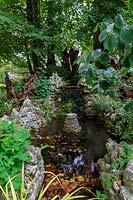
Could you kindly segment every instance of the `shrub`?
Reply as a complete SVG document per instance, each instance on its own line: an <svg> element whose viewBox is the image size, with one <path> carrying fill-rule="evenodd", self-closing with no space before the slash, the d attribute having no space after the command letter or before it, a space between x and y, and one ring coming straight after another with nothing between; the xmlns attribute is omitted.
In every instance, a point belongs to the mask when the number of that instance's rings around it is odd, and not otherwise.
<svg viewBox="0 0 133 200"><path fill-rule="evenodd" d="M11 178L15 176L17 173L21 172L22 163L23 161L28 162L30 161L30 156L28 152L26 150L25 152L25 147L29 145L30 144L29 139L30 135L29 132L25 130L21 127L13 123L6 121L0 121L0 153L1 151L0 158L0 184L3 188L8 180L8 176ZM22 177L18 176L13 180L14 187L15 189L19 189L21 184L21 178Z"/></svg>

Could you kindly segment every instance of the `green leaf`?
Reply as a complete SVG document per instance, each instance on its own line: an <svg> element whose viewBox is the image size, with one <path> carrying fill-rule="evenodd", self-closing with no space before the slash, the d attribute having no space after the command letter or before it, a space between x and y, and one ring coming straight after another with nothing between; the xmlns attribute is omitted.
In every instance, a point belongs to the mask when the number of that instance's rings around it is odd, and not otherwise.
<svg viewBox="0 0 133 200"><path fill-rule="evenodd" d="M80 63L79 68L79 72L80 74L84 74L84 73L86 70L86 64L84 63Z"/></svg>
<svg viewBox="0 0 133 200"><path fill-rule="evenodd" d="M125 44L124 55L124 57L127 57L131 52L131 45L129 44Z"/></svg>
<svg viewBox="0 0 133 200"><path fill-rule="evenodd" d="M132 12L133 10L133 1L131 0L128 1L129 7L129 8Z"/></svg>
<svg viewBox="0 0 133 200"><path fill-rule="evenodd" d="M106 38L107 36L107 31L105 30L103 30L100 34L98 38L101 44Z"/></svg>
<svg viewBox="0 0 133 200"><path fill-rule="evenodd" d="M102 54L103 53L101 49L97 49L93 52L92 52L91 56L91 60L94 61L99 58L100 54L101 56Z"/></svg>
<svg viewBox="0 0 133 200"><path fill-rule="evenodd" d="M112 78L113 76L112 72L108 70L106 70L105 69L104 74L107 78Z"/></svg>
<svg viewBox="0 0 133 200"><path fill-rule="evenodd" d="M113 31L115 34L115 35L119 37L121 29L119 29L114 25Z"/></svg>
<svg viewBox="0 0 133 200"><path fill-rule="evenodd" d="M107 200L107 196L106 195L101 193L100 191L96 190L96 195L98 198L99 199L103 200Z"/></svg>
<svg viewBox="0 0 133 200"><path fill-rule="evenodd" d="M101 80L99 83L100 87L104 90L110 89L109 88L111 85L109 81L107 80Z"/></svg>
<svg viewBox="0 0 133 200"><path fill-rule="evenodd" d="M101 23L100 24L99 29L100 27L100 32L106 29L107 28L107 24L103 22Z"/></svg>
<svg viewBox="0 0 133 200"><path fill-rule="evenodd" d="M129 69L125 67L122 67L120 71L120 75L122 75L122 76L128 73Z"/></svg>
<svg viewBox="0 0 133 200"><path fill-rule="evenodd" d="M133 43L133 27L130 28L125 26L121 31L120 33L120 37L121 41L127 44L128 43Z"/></svg>
<svg viewBox="0 0 133 200"><path fill-rule="evenodd" d="M133 47L131 53L129 56L129 60L130 66L132 66L133 68Z"/></svg>
<svg viewBox="0 0 133 200"><path fill-rule="evenodd" d="M97 75L103 74L104 72L104 70L103 69L99 69L96 71Z"/></svg>
<svg viewBox="0 0 133 200"><path fill-rule="evenodd" d="M110 51L114 50L113 49L116 45L116 39L114 35L113 34L109 34L111 35L108 35L106 39L105 38L103 45L104 43L104 48Z"/></svg>
<svg viewBox="0 0 133 200"><path fill-rule="evenodd" d="M91 84L93 79L94 79L95 75L94 68L93 67L89 67L87 71L86 78L86 82L87 84Z"/></svg>
<svg viewBox="0 0 133 200"><path fill-rule="evenodd" d="M104 52L100 49L95 50L92 54L92 57L91 57L94 62L98 61L102 64L104 65L108 64L110 59L109 60L109 56L107 52Z"/></svg>
<svg viewBox="0 0 133 200"><path fill-rule="evenodd" d="M100 54L99 56L96 60L100 62L100 63L104 65L108 64L110 59L109 60L109 56L107 52L102 52L101 56Z"/></svg>
<svg viewBox="0 0 133 200"><path fill-rule="evenodd" d="M108 34L109 33L113 32L114 27L114 23L110 24L109 24L106 30Z"/></svg>
<svg viewBox="0 0 133 200"><path fill-rule="evenodd" d="M112 163L111 166L113 170L116 170L117 168L117 164L116 163Z"/></svg>
<svg viewBox="0 0 133 200"><path fill-rule="evenodd" d="M119 13L115 18L115 26L119 29L123 28L124 24L124 22L123 18Z"/></svg>

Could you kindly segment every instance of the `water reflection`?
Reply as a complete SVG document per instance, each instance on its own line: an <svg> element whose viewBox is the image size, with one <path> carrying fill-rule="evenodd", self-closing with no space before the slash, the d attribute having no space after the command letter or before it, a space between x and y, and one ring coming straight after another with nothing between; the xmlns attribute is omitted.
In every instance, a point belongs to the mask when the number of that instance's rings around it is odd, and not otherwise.
<svg viewBox="0 0 133 200"><path fill-rule="evenodd" d="M75 174L75 176L79 175L80 173L81 175L85 168L85 160L83 152L79 150L79 151L76 152L76 156L75 153L69 152L67 152L66 160L63 163L62 161L61 167L62 167L65 174Z"/></svg>
<svg viewBox="0 0 133 200"><path fill-rule="evenodd" d="M97 123L94 119L85 119L82 123L82 136L81 141L84 142L87 151L86 152L86 157L87 157L89 162L91 162L93 159L95 163L99 158L101 158L106 154L106 150L105 145L108 138L109 137L107 133L106 134L106 129L102 126Z"/></svg>
<svg viewBox="0 0 133 200"><path fill-rule="evenodd" d="M44 141L50 145L54 145L55 149L51 149L47 152L43 151L45 162L46 160L46 156L50 155L51 161L58 162L60 162L64 173L69 175L72 174L77 176L78 175L82 174L87 170L91 173L97 172L98 171L96 163L98 159L103 157L106 153L106 150L105 145L107 140L109 136L107 135L106 130L103 126L99 125L94 119L84 119L80 121L80 124L82 128L82 129L80 134L75 136L74 134L70 135L65 135L62 130L63 125L62 127L63 122L59 120L56 120L51 123L45 131L41 133L42 137L44 134L46 139L49 132L52 133L51 138L51 139L47 141L47 139ZM51 154L51 151L55 151L53 152ZM53 157L51 156L54 155Z"/></svg>

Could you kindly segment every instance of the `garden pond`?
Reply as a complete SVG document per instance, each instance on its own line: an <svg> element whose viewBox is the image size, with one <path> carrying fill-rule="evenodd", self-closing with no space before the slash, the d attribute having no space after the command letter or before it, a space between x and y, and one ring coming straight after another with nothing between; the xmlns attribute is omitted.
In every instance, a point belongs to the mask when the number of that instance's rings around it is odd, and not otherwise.
<svg viewBox="0 0 133 200"><path fill-rule="evenodd" d="M97 160L103 157L106 153L106 149L105 145L108 138L109 137L104 126L98 123L97 120L84 118L85 119L79 120L80 125L82 128L80 133L75 135L76 134L68 134L63 131L63 120L59 119L54 119L49 126L44 128L40 130L37 137L33 137L33 142L34 146L40 146L44 160L45 166L45 170L52 172L60 177L61 184L58 182L53 183L50 187L46 195L47 199L51 199L55 195L59 194L63 196L64 194L64 187L66 192L71 192L79 187L87 187L92 191L101 190L101 187L99 179L99 173L97 165ZM50 175L46 175L44 182L46 185L50 180Z"/></svg>

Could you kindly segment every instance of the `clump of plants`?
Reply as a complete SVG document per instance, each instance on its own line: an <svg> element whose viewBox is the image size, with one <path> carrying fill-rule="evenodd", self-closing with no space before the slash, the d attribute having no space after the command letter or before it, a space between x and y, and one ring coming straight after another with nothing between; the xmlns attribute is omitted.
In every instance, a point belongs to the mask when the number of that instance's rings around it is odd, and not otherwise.
<svg viewBox="0 0 133 200"><path fill-rule="evenodd" d="M0 84L0 109L1 113L0 111L0 117L1 117L5 114L9 115L11 111L14 106L14 105L12 101L8 102L7 100L6 89L6 85L4 84Z"/></svg>
<svg viewBox="0 0 133 200"><path fill-rule="evenodd" d="M109 164L111 164L111 172L106 172L104 173L102 178L103 182L106 186L108 188L112 188L113 186L114 181L121 181L122 177L119 173L115 173L117 169L119 171L123 171L128 163L133 157L133 148L126 142L122 141L120 144L121 148L121 152L119 152L119 156L113 161ZM115 170L114 172L113 174L113 170ZM120 184L122 184L121 182Z"/></svg>
<svg viewBox="0 0 133 200"><path fill-rule="evenodd" d="M29 81L29 85L27 87L29 91L28 94L30 96L34 99L45 99L48 95L50 92L50 82L45 76L41 76L36 80L34 80L34 83L30 83ZM15 82L14 84L16 89L18 93L23 93L23 92L25 85L25 80L21 80L23 81Z"/></svg>
<svg viewBox="0 0 133 200"><path fill-rule="evenodd" d="M122 142L123 146L123 150L120 155L117 159L118 163L118 169L123 170L127 164L133 157L133 150L129 144L125 142Z"/></svg>
<svg viewBox="0 0 133 200"><path fill-rule="evenodd" d="M41 109L41 112L43 116L47 123L49 123L52 117L52 109L50 105L44 102L39 102L39 105Z"/></svg>
<svg viewBox="0 0 133 200"><path fill-rule="evenodd" d="M45 199L45 196L47 191L50 186L52 186L53 182L58 181L58 183L60 183L65 194L63 195L65 196L56 195L51 198L51 200L67 200L78 199L82 199L87 198L87 196L80 194L77 193L83 190L87 191L90 195L91 193L92 198L87 199L90 200L94 200L92 199L99 200L104 200L108 199L106 198L107 196L103 194L101 194L98 190L96 196L90 189L83 187L81 187L76 189L72 192L70 193L66 192L62 184L61 183L59 178L57 174L56 176L54 173L46 171L45 174L50 174L52 178L50 180L48 184L44 187L42 187L42 188L38 195L37 200L41 200ZM15 177L12 178L8 177L8 181L6 184L6 189L5 191L1 185L0 184L0 189L2 192L6 200L16 200L19 198L20 200L24 200L28 199L28 195L30 190L31 185L34 184L36 177L32 180L31 178L31 184L25 191L24 178L25 177L24 170L24 165L22 165L22 171L21 176L22 178L20 191L18 192L16 191L14 187L13 180ZM10 194L8 189L10 185L11 190Z"/></svg>
<svg viewBox="0 0 133 200"><path fill-rule="evenodd" d="M122 101L118 99L114 99L108 96L98 95L94 95L96 96L92 97L91 105L92 109L96 114L97 116L97 113L102 113L105 123L107 127L112 133L112 134L121 139L125 140L129 140L133 138L133 114L132 110L133 106L133 102L131 99L127 99L124 101Z"/></svg>
<svg viewBox="0 0 133 200"><path fill-rule="evenodd" d="M107 117L107 121L108 127L112 130L112 134L124 140L130 141L128 140L133 139L133 114L132 110L133 106L133 101L129 99L124 102L118 101L116 101L114 105L114 109L112 113L108 113Z"/></svg>
<svg viewBox="0 0 133 200"><path fill-rule="evenodd" d="M10 176L10 179L15 176L16 176L16 177L12 180L14 187L16 190L20 189L21 183L21 176L18 176L15 175L21 172L23 162L29 162L31 159L29 154L25 149L30 143L29 137L30 139L30 133L26 130L19 126L11 122L5 121L0 121L0 178L0 185L5 188L5 184L9 181L8 180Z"/></svg>
<svg viewBox="0 0 133 200"><path fill-rule="evenodd" d="M0 111L0 117L1 117L6 114L6 115L10 115L11 112L15 105L14 104L11 100L9 103L6 99L0 99L0 109L1 113Z"/></svg>
<svg viewBox="0 0 133 200"><path fill-rule="evenodd" d="M50 81L45 77L40 77L39 79L35 81L34 86L34 87L33 91L30 92L31 96L36 99L40 99L44 98L45 99L48 95L50 92Z"/></svg>

